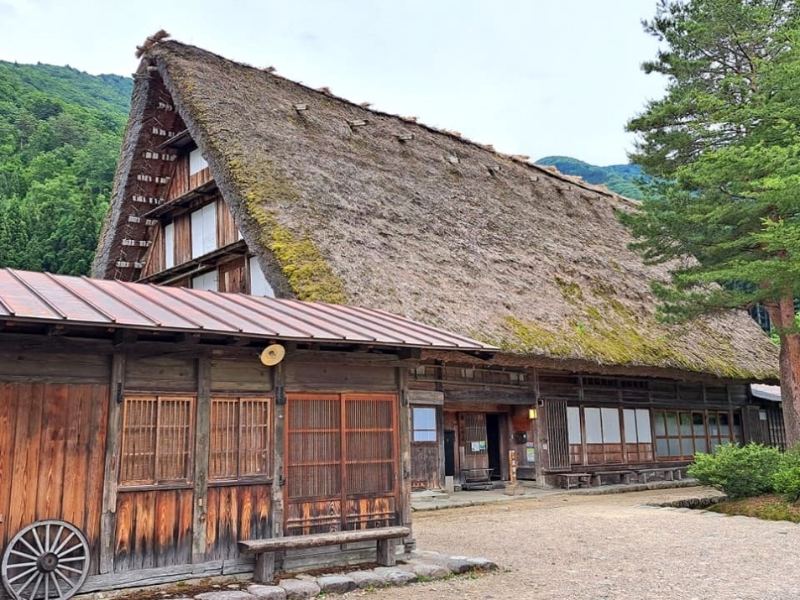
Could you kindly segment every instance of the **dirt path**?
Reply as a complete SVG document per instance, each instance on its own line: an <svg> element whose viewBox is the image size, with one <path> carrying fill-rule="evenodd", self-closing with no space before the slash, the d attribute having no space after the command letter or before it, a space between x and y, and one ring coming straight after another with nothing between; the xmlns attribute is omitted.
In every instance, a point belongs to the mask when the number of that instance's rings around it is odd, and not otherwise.
<svg viewBox="0 0 800 600"><path fill-rule="evenodd" d="M415 526L419 547L448 553L490 557L506 569L499 573L472 578L460 578L365 594L383 599L504 599L508 598L560 600L643 599L748 599L759 600L800 598L800 526L789 523L761 521L744 517L728 517L702 512L642 507L644 503L698 495L695 488L597 496L551 496L536 500L525 500L504 504L415 514Z"/></svg>

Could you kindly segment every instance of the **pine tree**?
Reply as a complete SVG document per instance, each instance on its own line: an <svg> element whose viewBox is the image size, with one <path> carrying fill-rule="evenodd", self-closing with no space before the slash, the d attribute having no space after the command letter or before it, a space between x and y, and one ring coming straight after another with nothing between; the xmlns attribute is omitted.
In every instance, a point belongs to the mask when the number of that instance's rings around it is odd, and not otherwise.
<svg viewBox="0 0 800 600"><path fill-rule="evenodd" d="M698 314L764 303L781 343L780 358L784 416L789 444L800 443L800 337L793 300L800 296L800 50L800 8L794 0L660 0L655 17L644 27L663 44L655 60L644 64L645 72L666 75L668 86L664 98L648 103L643 113L630 121L628 129L639 134L633 160L659 179L655 191L635 216L623 217L638 240L635 245L648 261L671 264L672 281L655 289L662 300L662 315L668 319L684 319Z"/></svg>

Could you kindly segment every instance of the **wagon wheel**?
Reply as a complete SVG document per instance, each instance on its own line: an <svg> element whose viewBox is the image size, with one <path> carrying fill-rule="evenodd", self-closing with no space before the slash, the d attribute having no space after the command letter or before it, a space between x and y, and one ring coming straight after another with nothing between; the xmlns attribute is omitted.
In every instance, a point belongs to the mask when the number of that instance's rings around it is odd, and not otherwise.
<svg viewBox="0 0 800 600"><path fill-rule="evenodd" d="M90 562L90 552L86 538L80 530L70 523L56 520L43 520L29 525L17 533L11 540L3 553L0 577L5 588L14 600L66 600L73 597L83 584L88 574Z"/></svg>

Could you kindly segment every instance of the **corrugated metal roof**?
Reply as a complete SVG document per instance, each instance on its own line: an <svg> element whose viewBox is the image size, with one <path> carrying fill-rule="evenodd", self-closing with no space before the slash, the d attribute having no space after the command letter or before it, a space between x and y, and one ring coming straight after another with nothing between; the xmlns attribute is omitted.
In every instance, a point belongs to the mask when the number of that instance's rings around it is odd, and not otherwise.
<svg viewBox="0 0 800 600"><path fill-rule="evenodd" d="M13 270L0 268L0 321L49 322L164 331L190 331L277 339L474 350L497 350L492 346L383 311L356 307L171 287Z"/></svg>

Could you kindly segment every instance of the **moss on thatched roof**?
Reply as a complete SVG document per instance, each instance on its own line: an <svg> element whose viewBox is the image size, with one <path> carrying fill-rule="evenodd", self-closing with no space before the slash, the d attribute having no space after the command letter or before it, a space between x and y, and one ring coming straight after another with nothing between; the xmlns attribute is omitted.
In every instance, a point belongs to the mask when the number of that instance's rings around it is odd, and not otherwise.
<svg viewBox="0 0 800 600"><path fill-rule="evenodd" d="M666 269L646 265L628 246L631 239L614 212L632 209L633 203L611 193L463 139L456 134L369 109L259 69L236 63L195 47L164 40L147 49L143 60L157 67L194 139L198 142L250 248L259 255L265 265L279 264L295 295L303 299L324 300L380 308L498 344L509 352L609 365L674 369L745 379L773 379L777 373L777 349L745 313L720 314L680 326L658 324L649 282L667 278ZM96 267L103 271L103 248L102 243Z"/></svg>

